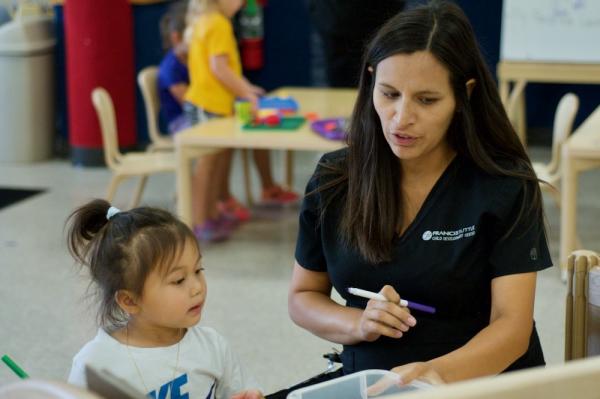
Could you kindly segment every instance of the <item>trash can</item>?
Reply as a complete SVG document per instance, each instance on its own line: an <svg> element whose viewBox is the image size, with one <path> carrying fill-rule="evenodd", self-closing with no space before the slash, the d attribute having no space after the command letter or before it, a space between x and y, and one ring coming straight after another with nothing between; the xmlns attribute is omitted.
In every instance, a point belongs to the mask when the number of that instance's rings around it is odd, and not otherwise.
<svg viewBox="0 0 600 399"><path fill-rule="evenodd" d="M11 19L11 17L8 10L5 5L0 5L0 25L10 21Z"/></svg>
<svg viewBox="0 0 600 399"><path fill-rule="evenodd" d="M54 66L54 53L55 42L53 19L49 16L23 16L0 26L0 162L33 162L46 159L51 156L53 139L55 129Z"/></svg>

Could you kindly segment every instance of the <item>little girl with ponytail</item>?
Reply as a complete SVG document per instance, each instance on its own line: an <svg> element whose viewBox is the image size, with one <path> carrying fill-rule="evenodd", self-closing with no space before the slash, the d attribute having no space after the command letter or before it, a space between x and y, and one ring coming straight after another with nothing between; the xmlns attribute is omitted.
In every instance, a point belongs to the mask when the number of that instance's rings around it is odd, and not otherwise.
<svg viewBox="0 0 600 399"><path fill-rule="evenodd" d="M99 299L98 319L100 327L94 339L86 344L74 358L69 378L70 383L85 386L85 364L107 370L152 398L175 398L184 397L257 399L262 397L257 385L242 367L224 338L211 328L198 326L207 295L207 290L198 243L192 231L169 212L157 208L141 207L122 212L103 200L94 200L73 212L67 221L69 251L81 265L88 268Z"/></svg>

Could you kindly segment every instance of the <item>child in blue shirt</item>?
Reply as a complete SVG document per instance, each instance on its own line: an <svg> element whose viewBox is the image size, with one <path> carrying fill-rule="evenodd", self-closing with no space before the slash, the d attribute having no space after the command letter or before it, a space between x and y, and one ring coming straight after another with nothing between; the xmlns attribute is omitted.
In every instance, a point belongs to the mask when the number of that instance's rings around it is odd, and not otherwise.
<svg viewBox="0 0 600 399"><path fill-rule="evenodd" d="M171 134L190 126L183 114L182 104L189 85L189 77L187 65L187 49L183 41L183 32L185 28L185 15L184 11L172 10L163 16L161 20L161 31L164 43L169 49L159 66L157 82L161 109L161 115L167 124L167 130Z"/></svg>

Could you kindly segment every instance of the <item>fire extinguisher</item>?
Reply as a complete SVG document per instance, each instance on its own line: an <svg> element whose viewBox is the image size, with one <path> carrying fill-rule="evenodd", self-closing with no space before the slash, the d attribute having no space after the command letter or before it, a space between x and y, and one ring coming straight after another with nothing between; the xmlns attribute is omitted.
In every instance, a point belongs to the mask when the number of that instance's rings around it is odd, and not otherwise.
<svg viewBox="0 0 600 399"><path fill-rule="evenodd" d="M262 68L264 64L263 39L264 30L263 25L263 15L261 6L257 4L257 0L247 0L243 9L241 10L240 21L241 57L244 70L258 70Z"/></svg>

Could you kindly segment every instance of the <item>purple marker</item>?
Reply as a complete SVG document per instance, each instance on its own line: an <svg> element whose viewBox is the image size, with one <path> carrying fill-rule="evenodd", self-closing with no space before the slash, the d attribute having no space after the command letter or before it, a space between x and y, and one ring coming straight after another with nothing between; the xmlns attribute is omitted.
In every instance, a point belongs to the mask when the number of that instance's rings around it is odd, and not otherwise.
<svg viewBox="0 0 600 399"><path fill-rule="evenodd" d="M375 299L383 301L388 301L386 297L381 294L372 292L356 288L350 287L346 290L351 294L368 299ZM437 310L433 307L425 305L402 299L401 299L399 304L402 306L428 313L435 314Z"/></svg>

